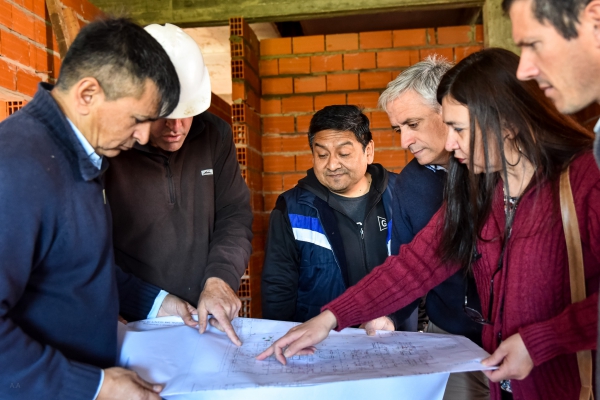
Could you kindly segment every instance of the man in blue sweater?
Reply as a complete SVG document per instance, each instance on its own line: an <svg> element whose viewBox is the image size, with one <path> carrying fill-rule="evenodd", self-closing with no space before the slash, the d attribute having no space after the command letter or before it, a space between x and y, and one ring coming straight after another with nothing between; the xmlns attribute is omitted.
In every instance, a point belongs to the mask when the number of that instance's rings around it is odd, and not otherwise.
<svg viewBox="0 0 600 400"><path fill-rule="evenodd" d="M126 20L119 19L95 22L82 29L65 57L57 86L41 84L32 102L0 125L0 295L0 399L113 399L130 398L158 399L162 386L149 384L130 371L115 367L117 348L117 317L119 312L127 318L134 319L173 314L182 316L188 325L195 326L190 314L194 310L187 303L115 268L111 235L111 218L100 178L108 166L105 157L112 157L138 143L147 143L151 121L172 112L179 98L179 84L175 70L161 46L141 28Z"/></svg>
<svg viewBox="0 0 600 400"><path fill-rule="evenodd" d="M401 145L412 153L414 158L402 171L397 180L393 195L391 253L397 256L401 245L411 242L414 237L429 221L442 205L447 163L449 155L445 148L447 129L442 120L441 108L436 99L437 86L443 75L453 66L444 60L436 57L431 57L405 70L393 81L389 83L379 100L379 107L386 111L393 129L401 135ZM426 298L425 311L429 318L426 331L432 333L448 333L462 335L481 345L481 325L474 322L464 313L463 308L466 287L475 288L474 282L467 286L463 271L459 272L429 292ZM481 400L489 398L487 378L480 372L451 375L444 396L445 400ZM376 329L393 330L386 316L367 323L366 330L371 333ZM410 315L418 305L418 301L397 314L400 318ZM480 307L476 293L469 293L469 307Z"/></svg>

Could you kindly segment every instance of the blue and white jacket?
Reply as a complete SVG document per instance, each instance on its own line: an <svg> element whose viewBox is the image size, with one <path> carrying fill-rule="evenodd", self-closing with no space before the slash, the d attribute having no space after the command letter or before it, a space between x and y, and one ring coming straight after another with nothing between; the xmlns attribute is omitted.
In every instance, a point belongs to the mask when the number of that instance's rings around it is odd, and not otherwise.
<svg viewBox="0 0 600 400"><path fill-rule="evenodd" d="M380 164L372 164L367 168L372 178L365 218L361 227L348 217L339 203L326 187L320 184L311 168L306 177L300 180L296 187L281 194L271 215L261 284L263 318L304 322L320 313L320 308L338 296L386 259L389 254L391 234L392 192L397 175L386 170Z"/></svg>

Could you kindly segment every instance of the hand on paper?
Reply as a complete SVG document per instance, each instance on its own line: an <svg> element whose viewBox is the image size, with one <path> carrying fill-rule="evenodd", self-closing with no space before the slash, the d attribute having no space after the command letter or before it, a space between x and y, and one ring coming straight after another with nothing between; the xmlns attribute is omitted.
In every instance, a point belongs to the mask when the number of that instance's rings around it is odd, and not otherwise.
<svg viewBox="0 0 600 400"><path fill-rule="evenodd" d="M282 337L276 341L266 350L256 357L259 360L263 360L272 355L275 354L276 359L284 365L286 364L286 359L296 355L302 355L313 354L317 349L313 346L324 340L328 336L329 332L337 326L337 320L334 314L330 310L325 310L324 312L306 322L291 329Z"/></svg>
<svg viewBox="0 0 600 400"><path fill-rule="evenodd" d="M163 385L149 383L140 378L136 372L117 367L104 369L104 379L96 400L128 399L137 400L161 400L159 393L163 390Z"/></svg>
<svg viewBox="0 0 600 400"><path fill-rule="evenodd" d="M198 313L196 309L188 303L181 299L173 295L168 294L164 299L159 310L157 317L170 316L180 316L185 324L191 327L195 327L199 324L191 316Z"/></svg>
<svg viewBox="0 0 600 400"><path fill-rule="evenodd" d="M533 362L523 341L519 333L517 333L501 343L497 350L488 358L482 360L482 364L488 366L494 366L499 365L498 370L488 371L483 371L488 378L494 382L498 382L502 380L515 379L520 380L526 378L534 367Z"/></svg>
<svg viewBox="0 0 600 400"><path fill-rule="evenodd" d="M229 285L219 278L212 277L206 280L205 286L200 296L198 304L198 317L199 331L201 334L206 331L207 325L208 314L212 314L214 318L210 319L210 324L214 327L226 333L232 343L241 346L242 342L238 337L231 323L232 320L237 317L241 306L241 302Z"/></svg>
<svg viewBox="0 0 600 400"><path fill-rule="evenodd" d="M388 316L382 316L384 317L377 318L366 323L362 324L358 327L366 330L367 335L372 336L376 335L376 330L394 331L395 327L393 322Z"/></svg>

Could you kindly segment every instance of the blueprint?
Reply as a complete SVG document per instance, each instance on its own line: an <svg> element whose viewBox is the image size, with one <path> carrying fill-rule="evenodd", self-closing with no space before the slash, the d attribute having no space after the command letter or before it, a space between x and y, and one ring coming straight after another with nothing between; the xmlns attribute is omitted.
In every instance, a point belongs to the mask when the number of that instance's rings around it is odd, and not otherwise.
<svg viewBox="0 0 600 400"><path fill-rule="evenodd" d="M346 329L341 332L332 332L329 337L317 346L317 350L314 355L292 357L285 366L272 357L260 362L254 358L296 324L292 323L266 320L237 318L232 323L243 343L241 347L234 346L224 334L211 327L205 334L201 335L194 329L181 325L181 321L169 316L120 326L120 365L136 370L143 378L152 382L167 383L161 396L166 397L211 391L211 398L218 398L214 393L245 389L270 388L279 388L279 398L281 387L292 388L310 387L318 391L318 385L328 385L345 382L344 388L357 387L352 391L368 388L368 394L373 396L374 385L365 386L366 380L377 380L377 389L392 385L416 388L422 394L424 385L437 392L427 394L423 397L406 397L413 399L433 399L443 392L448 373L486 369L479 361L489 355L465 337L406 332L391 332L379 331L376 336L367 336L362 329Z"/></svg>

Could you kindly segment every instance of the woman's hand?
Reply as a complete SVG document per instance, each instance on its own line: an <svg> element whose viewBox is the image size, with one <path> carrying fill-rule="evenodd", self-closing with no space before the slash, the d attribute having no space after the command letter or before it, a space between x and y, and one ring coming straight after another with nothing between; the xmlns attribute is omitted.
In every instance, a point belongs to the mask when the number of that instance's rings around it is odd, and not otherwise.
<svg viewBox="0 0 600 400"><path fill-rule="evenodd" d="M276 341L267 349L256 357L259 360L263 360L274 354L277 360L286 366L286 359L295 355L302 355L313 354L317 349L313 346L324 340L328 335L331 330L337 326L337 321L333 313L326 309L324 312L304 323L293 328L281 338Z"/></svg>
<svg viewBox="0 0 600 400"><path fill-rule="evenodd" d="M504 380L514 379L519 380L526 378L531 371L534 365L527 349L519 333L517 333L501 343L497 350L488 358L482 360L482 364L486 366L494 366L499 365L498 370L488 371L483 371L488 378L493 382L497 382Z"/></svg>

